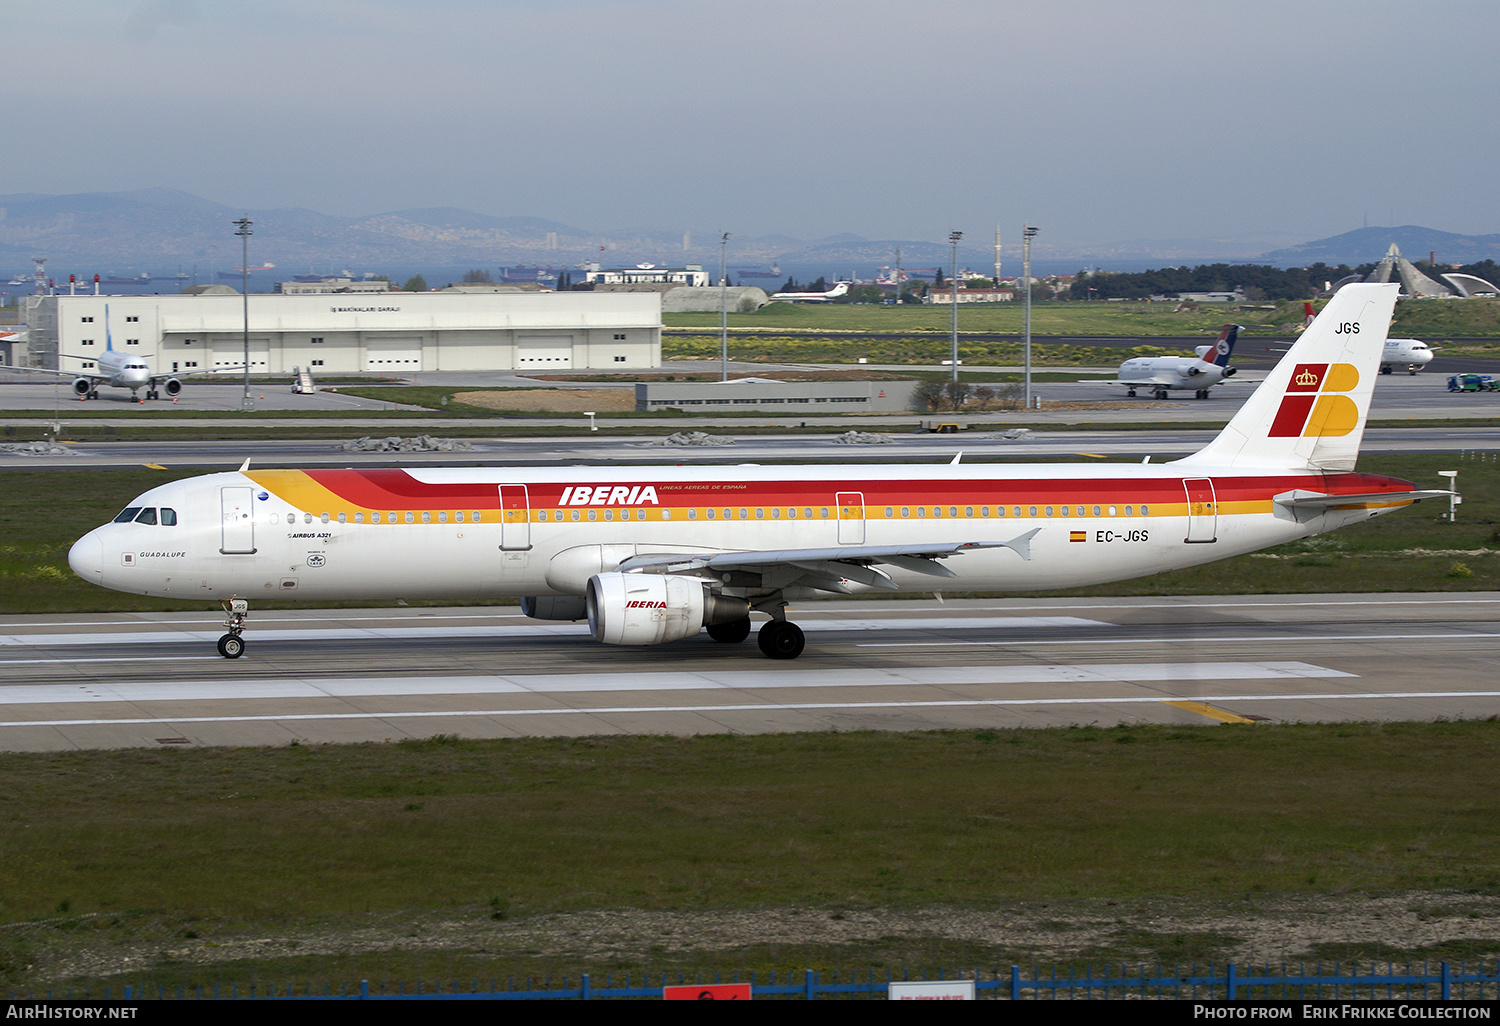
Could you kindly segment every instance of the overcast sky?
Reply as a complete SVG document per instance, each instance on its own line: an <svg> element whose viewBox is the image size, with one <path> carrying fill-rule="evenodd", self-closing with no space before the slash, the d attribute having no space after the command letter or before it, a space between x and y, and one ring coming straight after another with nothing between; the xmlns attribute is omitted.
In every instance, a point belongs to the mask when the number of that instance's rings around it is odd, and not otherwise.
<svg viewBox="0 0 1500 1026"><path fill-rule="evenodd" d="M953 227L982 238L999 222L1010 240L1028 218L1051 244L1094 245L1129 239L1265 237L1274 242L1318 238L1369 225L1415 224L1462 233L1500 233L1500 206L1492 200L1500 152L1494 109L1500 3L1473 0L1431 5L1401 0L1071 0L1056 4L994 0L692 0L54 0L5 8L11 128L2 192L67 193L169 187L249 210L296 206L346 216L433 205L544 218L599 231L638 226L815 238L846 231L874 239L943 239Z"/></svg>

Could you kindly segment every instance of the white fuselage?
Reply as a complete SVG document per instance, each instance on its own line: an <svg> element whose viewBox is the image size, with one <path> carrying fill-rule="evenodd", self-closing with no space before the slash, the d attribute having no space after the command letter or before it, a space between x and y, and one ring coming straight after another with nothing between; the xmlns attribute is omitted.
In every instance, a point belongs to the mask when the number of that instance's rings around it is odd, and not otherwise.
<svg viewBox="0 0 1500 1026"><path fill-rule="evenodd" d="M1385 343L1382 355L1382 370L1388 372L1397 367L1415 369L1424 366L1432 361L1434 354L1428 344L1420 340L1407 338L1389 338Z"/></svg>
<svg viewBox="0 0 1500 1026"><path fill-rule="evenodd" d="M885 568L897 588L925 591L1061 588L1124 579L1215 560L1330 530L1393 508L1359 508L1295 515L1273 500L1294 490L1355 493L1411 486L1360 474L1272 473L1224 475L1134 464L1084 466L684 467L270 471L219 474L156 487L134 500L130 509L153 511L94 529L71 548L69 563L85 580L121 591L171 598L391 599L582 595L590 577L641 556L940 543L1004 544L1030 534L1026 552L1004 547L973 549L941 561L956 577L945 581L897 566ZM732 583L748 593L777 587L770 579Z"/></svg>
<svg viewBox="0 0 1500 1026"><path fill-rule="evenodd" d="M1142 357L1125 361L1119 368L1119 382L1133 387L1176 390L1201 390L1210 388L1225 379L1227 368L1201 359L1182 357Z"/></svg>

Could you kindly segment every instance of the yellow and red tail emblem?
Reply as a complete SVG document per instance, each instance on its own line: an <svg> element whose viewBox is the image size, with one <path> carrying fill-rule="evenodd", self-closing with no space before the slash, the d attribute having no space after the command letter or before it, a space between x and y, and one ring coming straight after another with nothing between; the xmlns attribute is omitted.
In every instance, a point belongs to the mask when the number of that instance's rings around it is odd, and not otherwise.
<svg viewBox="0 0 1500 1026"><path fill-rule="evenodd" d="M1287 388L1269 432L1270 437L1335 437L1349 434L1359 424L1359 408L1347 394L1359 385L1359 372L1352 364L1336 363L1332 364L1298 364L1293 370Z"/></svg>

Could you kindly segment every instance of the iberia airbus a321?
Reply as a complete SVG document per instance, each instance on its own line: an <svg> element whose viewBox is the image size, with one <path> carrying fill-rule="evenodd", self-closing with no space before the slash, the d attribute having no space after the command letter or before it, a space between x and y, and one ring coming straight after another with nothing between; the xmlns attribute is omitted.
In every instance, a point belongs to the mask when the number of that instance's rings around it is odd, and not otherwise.
<svg viewBox="0 0 1500 1026"><path fill-rule="evenodd" d="M793 659L804 650L804 632L785 617L788 603L822 596L894 591L1050 589L1114 581L1207 562L1322 533L1447 492L1415 490L1409 482L1354 472L1356 459L1398 286L1361 283L1344 287L1217 437L1197 454L1165 464L533 468L249 470L190 479L151 489L72 547L68 562L82 578L107 588L166 598L220 600L229 614L218 650L229 659L243 654L246 612L252 599L357 600L518 596L527 615L546 620L585 620L598 642L648 646L707 634L720 643L747 639L753 613L769 617L758 631L759 648L769 658Z"/></svg>

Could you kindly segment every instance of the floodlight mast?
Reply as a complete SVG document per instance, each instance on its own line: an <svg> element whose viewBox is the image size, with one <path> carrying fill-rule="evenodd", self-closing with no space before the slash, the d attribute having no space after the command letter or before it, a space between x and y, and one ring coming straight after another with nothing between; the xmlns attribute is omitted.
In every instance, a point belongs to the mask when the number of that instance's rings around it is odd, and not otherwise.
<svg viewBox="0 0 1500 1026"><path fill-rule="evenodd" d="M250 230L253 223L247 216L232 222L238 229L234 234L242 238L242 268L243 338L244 388L242 400L242 408L248 410L253 408L250 389L249 329L248 324L248 238L254 233Z"/></svg>
<svg viewBox="0 0 1500 1026"><path fill-rule="evenodd" d="M956 387L959 379L958 332L958 285L957 246L963 235L962 231L952 230L949 237L952 253L951 259L952 265L951 296L952 309L951 354L951 379ZM953 399L957 401L957 391L955 387Z"/></svg>
<svg viewBox="0 0 1500 1026"><path fill-rule="evenodd" d="M1023 275L1025 279L1025 337L1024 350L1025 372L1024 397L1025 407L1029 410L1032 406L1032 381L1031 336L1032 325L1031 312L1032 296L1030 258L1031 239L1037 234L1038 228L1023 224Z"/></svg>
<svg viewBox="0 0 1500 1026"><path fill-rule="evenodd" d="M728 377L727 311L727 243L730 233L726 231L721 234L721 274L720 278L721 294L721 381L727 381Z"/></svg>

